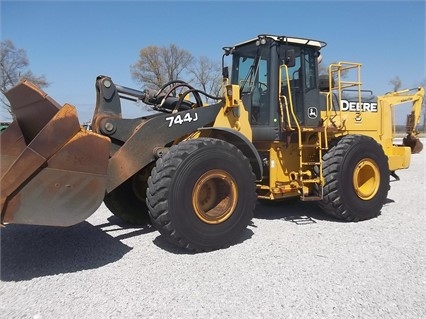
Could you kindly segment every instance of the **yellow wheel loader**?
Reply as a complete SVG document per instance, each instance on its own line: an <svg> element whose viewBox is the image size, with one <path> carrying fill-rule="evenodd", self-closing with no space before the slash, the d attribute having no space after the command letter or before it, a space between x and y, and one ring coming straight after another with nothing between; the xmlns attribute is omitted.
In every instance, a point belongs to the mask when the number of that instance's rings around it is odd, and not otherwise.
<svg viewBox="0 0 426 319"><path fill-rule="evenodd" d="M141 91L117 85L107 76L98 76L95 84L97 96L91 132L80 126L74 107L68 104L61 106L33 84L25 81L6 92L16 120L1 134L1 223L69 226L85 220L104 202L112 213L129 223L151 223L174 244L192 251L207 251L226 247L234 243L251 220L257 199L264 201L280 201L297 197L304 201L317 201L325 213L345 221L357 221L372 218L379 214L388 194L390 177L397 177L395 171L409 167L411 152L419 152L422 148L416 131L424 96L423 88L390 93L379 97L367 97L361 87L360 63L342 62L330 65L326 75L319 75L320 51L327 44L316 40L266 34L224 49L223 62L223 96L213 97L180 80L172 81L155 91L148 89ZM394 105L412 102L412 110L407 119L407 136L400 145L395 144ZM126 119L121 116L121 99L140 101L151 106L156 112L140 118ZM216 100L215 104L203 105L203 95ZM231 73L225 65L226 58L231 60Z"/></svg>

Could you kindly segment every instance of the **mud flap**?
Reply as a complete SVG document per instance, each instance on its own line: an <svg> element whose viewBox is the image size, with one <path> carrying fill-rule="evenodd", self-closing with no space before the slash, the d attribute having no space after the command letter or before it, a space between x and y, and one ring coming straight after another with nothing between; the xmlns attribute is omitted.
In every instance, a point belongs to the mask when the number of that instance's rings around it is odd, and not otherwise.
<svg viewBox="0 0 426 319"><path fill-rule="evenodd" d="M16 119L0 136L1 156L1 223L11 223L62 226L68 226L81 222L91 215L101 204L105 194L106 181L110 143L108 138L83 129L79 124L75 108L67 103L62 108L42 91L28 82L23 82L6 93L9 100Z"/></svg>

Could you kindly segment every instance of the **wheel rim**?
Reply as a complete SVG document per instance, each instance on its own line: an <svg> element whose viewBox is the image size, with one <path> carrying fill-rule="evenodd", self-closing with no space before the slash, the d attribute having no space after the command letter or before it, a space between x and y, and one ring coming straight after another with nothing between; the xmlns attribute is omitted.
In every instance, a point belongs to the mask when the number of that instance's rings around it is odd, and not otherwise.
<svg viewBox="0 0 426 319"><path fill-rule="evenodd" d="M237 186L232 176L224 170L216 169L204 173L197 181L193 190L193 207L198 218L204 222L210 224L218 224L227 220L233 213L237 204L238 198Z"/></svg>
<svg viewBox="0 0 426 319"><path fill-rule="evenodd" d="M377 193L379 189L380 183L380 173L379 168L377 164L374 160L370 159L361 159L356 166L353 176L353 183L355 191L359 197L363 200L369 200L373 198Z"/></svg>

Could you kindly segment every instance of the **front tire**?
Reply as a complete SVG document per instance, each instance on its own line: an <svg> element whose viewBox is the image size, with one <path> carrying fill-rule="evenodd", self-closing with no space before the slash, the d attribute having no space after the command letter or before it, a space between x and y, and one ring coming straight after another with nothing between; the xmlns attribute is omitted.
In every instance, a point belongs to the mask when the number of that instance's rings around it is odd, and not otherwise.
<svg viewBox="0 0 426 319"><path fill-rule="evenodd" d="M388 160L382 148L375 140L370 137L361 135L347 135L340 139L323 157L323 175L324 179L323 198L319 205L324 212L339 219L347 221L359 221L373 218L379 215L387 196L390 187L389 180L390 174L388 166Z"/></svg>
<svg viewBox="0 0 426 319"><path fill-rule="evenodd" d="M164 157L159 159L148 180L147 199L147 204L153 225L172 243L191 251L208 251L227 247L237 239L252 219L256 201L255 178L249 161L238 148L224 141L210 138L201 138L193 140L185 141L171 147L169 151Z"/></svg>

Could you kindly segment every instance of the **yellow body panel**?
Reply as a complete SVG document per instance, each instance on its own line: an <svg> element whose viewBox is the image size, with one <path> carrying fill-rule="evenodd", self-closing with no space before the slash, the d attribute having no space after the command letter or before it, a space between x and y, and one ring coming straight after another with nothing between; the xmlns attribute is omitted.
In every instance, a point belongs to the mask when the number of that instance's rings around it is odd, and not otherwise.
<svg viewBox="0 0 426 319"><path fill-rule="evenodd" d="M249 113L244 107L243 103L240 99L239 86L235 85L225 85L225 104L224 106L217 116L213 126L216 127L232 128L241 133L251 141L252 139L252 131L249 120Z"/></svg>
<svg viewBox="0 0 426 319"><path fill-rule="evenodd" d="M409 147L399 146L393 146L385 150L385 153L388 157L389 168L392 172L393 171L400 169L405 169L409 167L411 159L411 151Z"/></svg>

